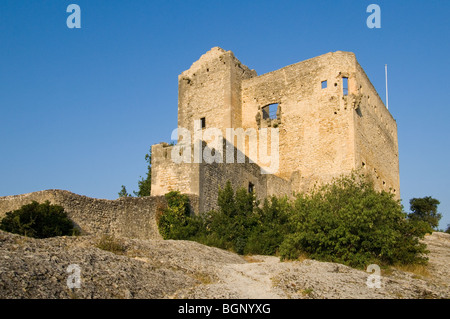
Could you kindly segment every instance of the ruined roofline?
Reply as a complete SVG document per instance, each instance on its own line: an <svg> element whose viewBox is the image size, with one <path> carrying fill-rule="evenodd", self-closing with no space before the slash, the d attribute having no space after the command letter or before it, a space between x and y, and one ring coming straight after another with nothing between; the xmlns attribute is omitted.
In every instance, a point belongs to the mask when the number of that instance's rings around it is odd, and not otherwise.
<svg viewBox="0 0 450 319"><path fill-rule="evenodd" d="M356 59L356 66L357 70L359 69L363 75L367 80L372 90L375 92L376 96L381 104L385 107L385 109L391 118L394 122L396 125L396 121L395 119L389 110L386 106L384 102L381 97L380 97L378 92L374 86L370 79L367 75L364 69Z"/></svg>
<svg viewBox="0 0 450 319"><path fill-rule="evenodd" d="M247 69L255 74L251 79L243 80L245 81L258 78L263 78L279 71L297 67L315 60L326 59L334 55L344 55L351 56L355 62L355 71L361 71L362 75L366 78L371 90L375 93L376 97L383 106L393 121L396 122L393 116L387 108L384 102L381 98L378 92L357 59L354 52L346 51L333 51L288 65L276 70L271 71L260 75L254 70L241 63L239 59L236 58L231 50L227 51L217 46L212 48L201 56L198 60L193 63L189 69L182 72L178 77L179 80L185 77L190 77L202 68L206 64L210 61L217 59L224 55L229 54L233 58L240 63L242 67Z"/></svg>
<svg viewBox="0 0 450 319"><path fill-rule="evenodd" d="M337 50L339 51L330 52L311 58L285 66L279 69L268 72L257 76L252 79L258 78L262 78L266 76L269 76L274 73L279 71L297 67L301 65L301 64L305 64L315 60L322 59L326 58L327 56L331 56L335 54L340 54L352 56L354 58L356 71L360 70L362 74L367 80L371 88L375 94L379 101L385 108L385 109L393 121L396 122L393 116L388 109L370 79L367 75L364 69L360 64L354 52L346 51L341 51Z"/></svg>
<svg viewBox="0 0 450 319"><path fill-rule="evenodd" d="M333 51L335 52L330 52L317 56L304 60L294 63L290 64L279 69L267 72L257 76L258 78L266 76L278 71L291 68L297 67L302 64L306 64L312 61L316 60L323 59L329 55L340 54L348 55L353 56L356 61L356 57L354 53L349 51Z"/></svg>

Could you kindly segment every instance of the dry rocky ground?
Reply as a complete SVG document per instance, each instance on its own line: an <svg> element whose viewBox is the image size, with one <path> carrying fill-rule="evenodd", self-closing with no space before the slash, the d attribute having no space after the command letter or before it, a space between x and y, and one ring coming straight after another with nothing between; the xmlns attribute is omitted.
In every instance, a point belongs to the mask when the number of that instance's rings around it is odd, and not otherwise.
<svg viewBox="0 0 450 319"><path fill-rule="evenodd" d="M60 237L45 239L32 239L0 231L0 298L190 298L268 298L417 298L450 298L450 234L434 233L425 238L429 251L429 263L425 272L415 273L394 269L382 272L380 288L369 288L366 283L370 273L334 263L321 262L308 259L281 263L278 257L258 256L244 257L222 250L187 241L140 240L121 238L114 239L125 249L114 253L97 248L100 236ZM82 287L68 289L67 279L75 274L66 272L70 264L79 265Z"/></svg>

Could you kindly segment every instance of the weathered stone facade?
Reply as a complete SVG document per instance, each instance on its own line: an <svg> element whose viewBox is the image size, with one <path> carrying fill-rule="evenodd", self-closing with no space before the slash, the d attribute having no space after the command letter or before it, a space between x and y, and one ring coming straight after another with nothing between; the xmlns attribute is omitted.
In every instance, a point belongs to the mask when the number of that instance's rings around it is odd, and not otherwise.
<svg viewBox="0 0 450 319"><path fill-rule="evenodd" d="M160 144L152 146L152 195L162 195L171 190L199 195L199 212L214 208L218 189L230 180L235 187L247 187L252 184L258 197L308 191L315 184L329 182L333 178L359 168L373 178L376 188L394 192L399 199L400 194L397 125L382 101L353 53L337 51L329 53L258 76L255 71L243 65L231 52L215 47L205 54L186 71L179 76L178 127L187 129L193 137L206 128L218 128L225 139L228 128L258 131L258 143L261 129L277 127L279 134L279 168L273 175L261 174L260 167L265 165L258 156L251 152L248 139L243 145L237 144L234 137L228 143L232 144L235 151L245 153L246 164L228 163L174 163L171 158L172 146ZM274 105L278 108L268 113L269 105ZM194 121L201 123L203 127L194 126Z"/></svg>

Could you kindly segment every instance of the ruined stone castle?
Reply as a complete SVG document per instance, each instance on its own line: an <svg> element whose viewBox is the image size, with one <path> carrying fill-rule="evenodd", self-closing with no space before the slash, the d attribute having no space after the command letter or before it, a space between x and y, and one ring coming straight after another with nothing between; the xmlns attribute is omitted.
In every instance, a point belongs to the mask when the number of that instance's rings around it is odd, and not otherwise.
<svg viewBox="0 0 450 319"><path fill-rule="evenodd" d="M234 188L243 187L255 192L258 198L274 195L291 195L296 192L308 191L313 185L329 182L335 177L359 169L372 178L377 189L391 191L399 198L400 191L397 128L396 122L384 104L353 53L347 52L332 52L261 75L241 63L232 52L215 47L203 55L178 77L178 127L187 130L193 136L211 127L221 131L228 148L231 144L235 160L241 153L245 158L245 162L217 162L195 161L177 162L173 160L173 152L177 145L159 144L152 146L152 196L161 195L173 190L198 196L198 213L215 208L219 186L223 187L229 179ZM278 154L277 171L270 175L262 173L261 167L265 165L250 149L250 138L239 144L234 136L226 136L229 128L246 130L251 129L259 135L264 128L277 128ZM208 147L208 141L203 141L202 146Z"/></svg>
<svg viewBox="0 0 450 319"><path fill-rule="evenodd" d="M337 52L329 53L258 76L255 71L245 66L229 51L214 47L179 76L178 129L182 128L193 137L201 135L201 140L177 136L177 145L163 143L152 146L152 179L151 196L140 198L123 197L115 200L97 199L75 194L65 190L47 190L18 195L0 197L0 219L8 212L35 201L61 205L84 234L108 234L141 239L160 238L156 221L158 213L168 203L164 195L173 189L188 194L192 210L197 214L216 208L218 189L230 181L235 189L242 186L254 192L259 199L272 195L289 195L310 190L313 185L329 182L334 177L359 169L371 176L377 189L391 191L399 198L399 162L396 124L352 52ZM276 170L268 174L266 158L259 156L263 148L252 152L252 132L256 133L256 142L261 142L264 130L269 128L277 132L267 140L269 146L276 139ZM222 149L212 148L211 137L206 134L211 127L224 136ZM195 160L195 146L205 153L213 154L222 161ZM243 143L238 143L238 136L226 134L231 129L245 132ZM192 152L181 162L174 161L174 157L192 148ZM274 153L271 147L267 153Z"/></svg>

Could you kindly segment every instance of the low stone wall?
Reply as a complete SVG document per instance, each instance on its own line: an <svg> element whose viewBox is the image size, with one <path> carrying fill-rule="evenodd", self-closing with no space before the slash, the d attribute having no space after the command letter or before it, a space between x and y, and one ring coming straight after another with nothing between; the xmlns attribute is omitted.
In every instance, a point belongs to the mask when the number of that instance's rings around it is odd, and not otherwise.
<svg viewBox="0 0 450 319"><path fill-rule="evenodd" d="M161 239L156 222L156 212L158 207L162 206L166 207L166 201L164 196L153 196L138 198L120 198L116 200L97 199L72 193L64 190L46 190L42 191L19 195L0 197L0 218L3 218L7 212L15 210L26 204L36 201L40 203L48 201L52 204L59 205L63 207L72 221L81 229L82 233L89 234L108 234L131 238L146 239ZM192 206L194 210L198 205L198 200L197 196L189 195Z"/></svg>

